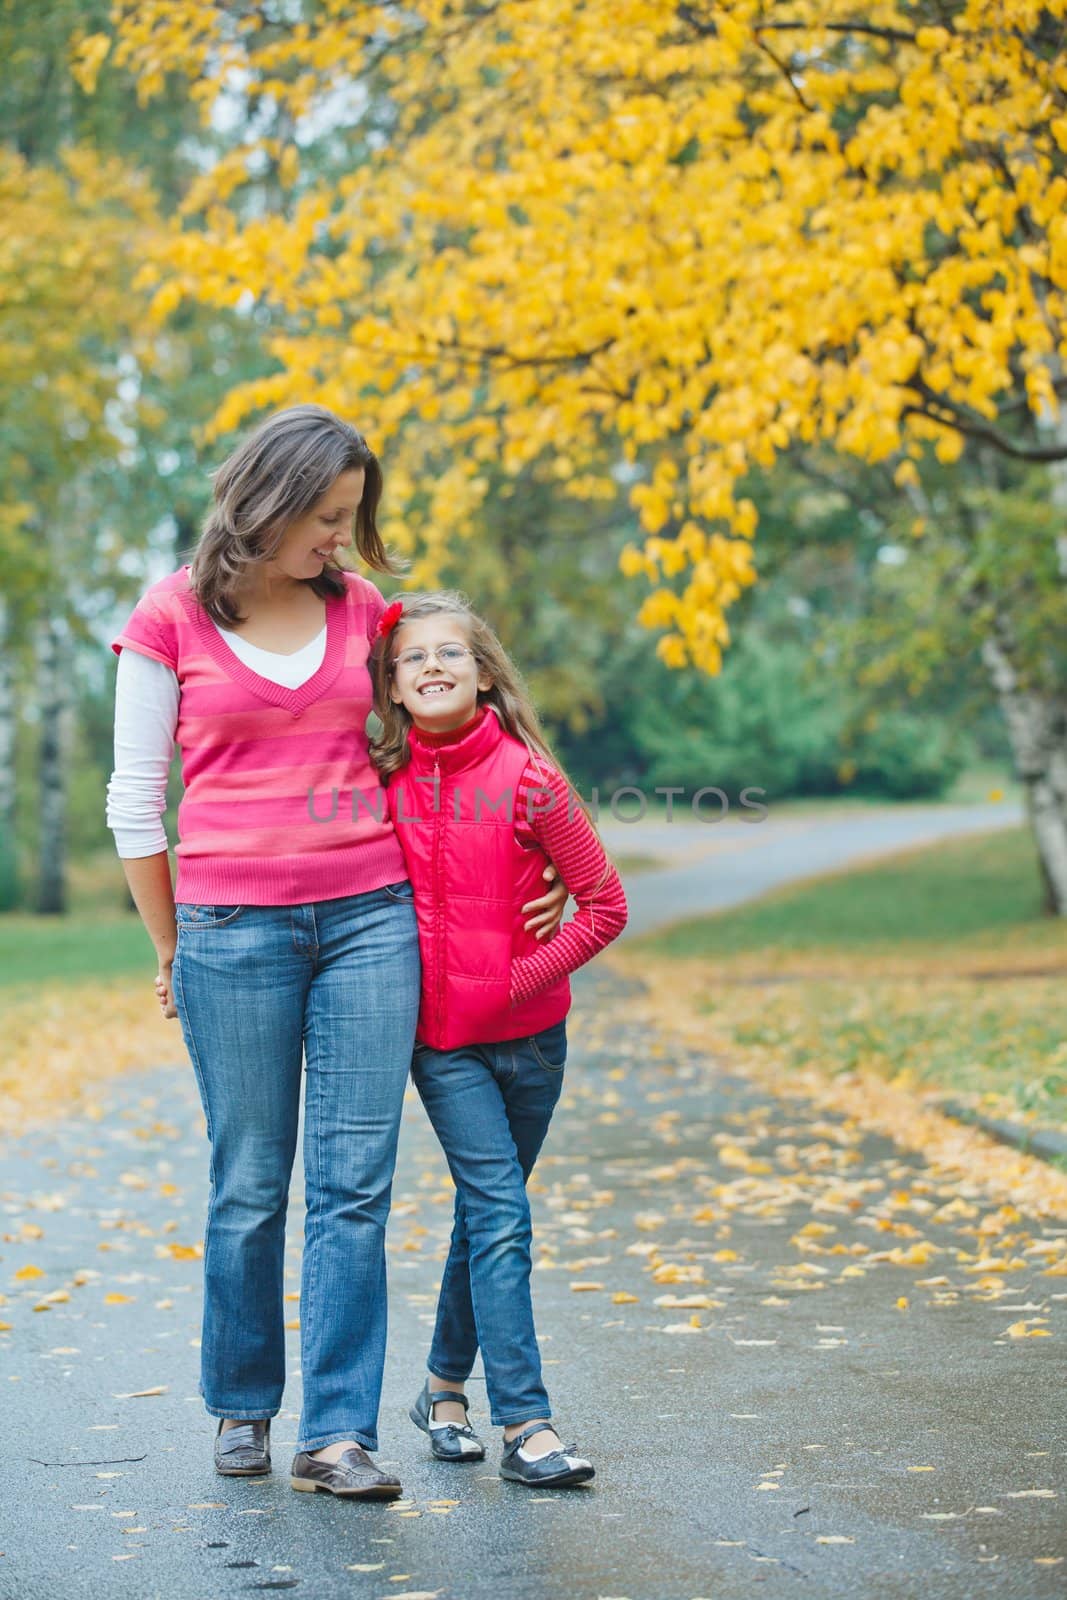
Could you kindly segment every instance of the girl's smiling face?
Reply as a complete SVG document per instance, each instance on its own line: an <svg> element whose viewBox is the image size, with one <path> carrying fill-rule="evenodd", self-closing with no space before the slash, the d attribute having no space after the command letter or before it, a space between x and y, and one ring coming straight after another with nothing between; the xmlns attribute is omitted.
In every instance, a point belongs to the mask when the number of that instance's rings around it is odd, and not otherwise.
<svg viewBox="0 0 1067 1600"><path fill-rule="evenodd" d="M390 642L390 696L394 703L404 705L417 728L430 732L454 731L472 718L477 707L477 694L492 687L492 678L477 662L471 650L466 625L461 617L442 614L398 623Z"/></svg>

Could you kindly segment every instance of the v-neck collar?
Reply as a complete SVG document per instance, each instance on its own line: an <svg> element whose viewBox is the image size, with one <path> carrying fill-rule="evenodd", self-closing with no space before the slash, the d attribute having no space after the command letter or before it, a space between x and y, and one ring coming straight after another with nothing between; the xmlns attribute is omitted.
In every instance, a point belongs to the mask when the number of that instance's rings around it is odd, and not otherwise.
<svg viewBox="0 0 1067 1600"><path fill-rule="evenodd" d="M297 688L290 688L263 677L241 660L217 629L189 587L183 596L202 644L215 661L229 677L266 702L298 714L323 695L337 677L344 659L347 635L348 593L326 597L326 643L322 662L316 672Z"/></svg>

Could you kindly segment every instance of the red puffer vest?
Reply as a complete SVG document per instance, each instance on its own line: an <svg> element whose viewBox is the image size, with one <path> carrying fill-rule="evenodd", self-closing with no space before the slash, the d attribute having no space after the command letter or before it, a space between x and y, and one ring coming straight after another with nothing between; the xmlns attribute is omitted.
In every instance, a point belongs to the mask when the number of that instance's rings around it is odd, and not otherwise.
<svg viewBox="0 0 1067 1600"><path fill-rule="evenodd" d="M516 797L530 757L525 745L505 733L491 707L471 732L455 742L436 747L422 743L415 728L409 734L410 763L389 779L389 808L414 889L422 964L422 993L417 1038L437 1050L527 1036L560 1022L570 1009L570 988L566 977L518 1006L510 1003L511 960L541 948L538 940L524 929L521 907L548 890L542 875L549 857L537 846L523 847L517 833Z"/></svg>

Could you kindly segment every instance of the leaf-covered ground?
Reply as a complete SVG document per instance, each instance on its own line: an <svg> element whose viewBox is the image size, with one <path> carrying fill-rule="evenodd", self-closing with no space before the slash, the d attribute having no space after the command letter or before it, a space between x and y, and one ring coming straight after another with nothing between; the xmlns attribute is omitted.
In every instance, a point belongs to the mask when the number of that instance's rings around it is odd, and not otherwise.
<svg viewBox="0 0 1067 1600"><path fill-rule="evenodd" d="M174 1600L285 1586L327 1596L435 1595L441 1600L559 1596L678 1600L790 1593L946 1596L950 1600L1059 1596L1067 1558L1063 1528L1064 1346L1067 1300L1067 1178L937 1118L940 1133L889 1136L897 1102L915 1098L883 1084L886 1099L831 1106L816 1081L792 1085L729 1068L675 1006L666 1026L647 990L622 990L605 971L579 980L564 1098L532 1186L536 1216L535 1291L547 1380L565 1431L597 1460L593 1489L532 1495L501 1481L480 1378L471 1381L476 1423L490 1438L490 1461L469 1471L432 1463L405 1413L418 1386L453 1200L447 1174L417 1101L408 1102L389 1239L392 1317L380 1456L402 1476L406 1496L396 1509L346 1506L292 1495L285 1478L299 1398L299 1203L294 1200L287 1257L290 1384L274 1429L275 1473L267 1481L227 1483L210 1472L211 1426L195 1393L206 1147L187 1067L117 1077L99 1096L97 1121L74 1118L10 1142L5 1153L2 1336L7 1426L0 1495L18 1497L26 1512L0 1556L0 1592L34 1593L76 1580L91 1593L163 1594Z"/></svg>
<svg viewBox="0 0 1067 1600"><path fill-rule="evenodd" d="M142 951L140 975L91 981L45 982L31 988L0 990L0 1011L3 1021L3 1052L0 1058L0 1136L11 1136L73 1114L91 1118L102 1116L99 1100L115 1077L169 1063L183 1069L187 1056L177 1020L163 1022L151 991L154 970Z"/></svg>

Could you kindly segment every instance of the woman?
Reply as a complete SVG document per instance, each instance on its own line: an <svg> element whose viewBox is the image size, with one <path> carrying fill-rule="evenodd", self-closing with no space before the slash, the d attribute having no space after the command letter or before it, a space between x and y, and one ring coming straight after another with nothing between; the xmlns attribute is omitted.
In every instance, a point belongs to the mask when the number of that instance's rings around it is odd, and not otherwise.
<svg viewBox="0 0 1067 1600"><path fill-rule="evenodd" d="M304 404L270 417L217 471L213 504L193 561L148 589L112 647L119 655L116 697L116 766L108 792L108 817L133 897L158 954L157 992L164 1015L179 1017L198 1083L211 1147L210 1193L205 1234L201 1394L218 1423L214 1464L223 1475L255 1475L270 1470L269 1422L279 1411L284 1383L283 1250L288 1191L298 1125L302 1056L306 1059L304 1157L307 1212L301 1295L302 1409L292 1487L358 1498L395 1499L402 1486L373 1463L386 1335L385 1231L403 1095L412 1053L420 980L416 923L400 847L376 793L365 726L372 699L367 660L385 602L373 583L338 566L338 552L351 543L375 571L394 572L374 522L383 480L377 459L356 430L325 409ZM177 881L173 888L161 816L174 740L181 746L184 793L178 816ZM557 926L566 892L560 884L525 909L542 935Z"/></svg>

